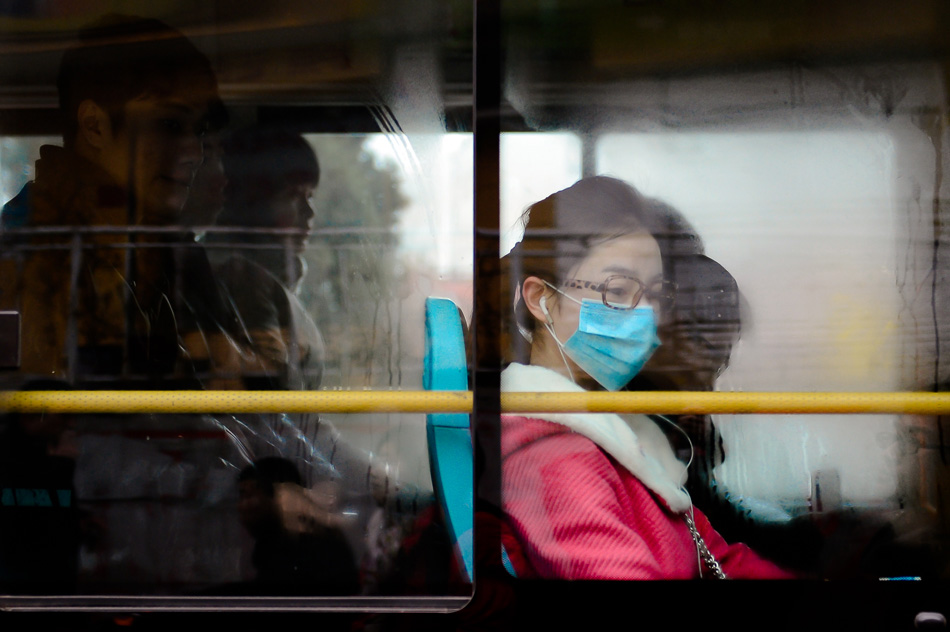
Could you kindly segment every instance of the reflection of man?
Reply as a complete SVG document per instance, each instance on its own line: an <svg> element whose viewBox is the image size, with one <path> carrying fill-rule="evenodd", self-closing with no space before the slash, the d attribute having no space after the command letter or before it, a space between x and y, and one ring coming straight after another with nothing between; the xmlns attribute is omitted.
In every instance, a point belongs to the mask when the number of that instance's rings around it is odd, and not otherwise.
<svg viewBox="0 0 950 632"><path fill-rule="evenodd" d="M64 147L43 146L35 177L3 210L0 222L8 252L24 246L18 271L9 260L0 283L0 305L22 311L22 368L25 373L83 375L128 373L155 376L180 370L183 355L193 367L207 362L220 365L230 363L224 342L193 334L208 327L226 326L227 314L218 300L210 273L191 269L179 279L180 269L202 267L191 251L165 248L176 236L137 231L133 234L112 227L165 227L177 224L194 175L202 161L202 137L210 108L220 108L215 77L207 59L181 34L157 21L112 15L81 31L79 44L64 53L57 81L64 124ZM9 229L57 228L64 229L30 236Z"/></svg>

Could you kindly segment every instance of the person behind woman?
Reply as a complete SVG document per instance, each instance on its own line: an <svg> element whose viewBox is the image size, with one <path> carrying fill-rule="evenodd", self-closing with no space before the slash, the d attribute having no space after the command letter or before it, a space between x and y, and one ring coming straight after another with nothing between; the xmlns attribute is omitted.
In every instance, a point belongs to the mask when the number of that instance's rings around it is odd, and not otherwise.
<svg viewBox="0 0 950 632"><path fill-rule="evenodd" d="M792 575L741 545L728 545L693 506L685 490L686 466L677 460L662 430L646 415L567 413L502 415L502 497L507 523L503 539L507 565L517 576L574 579L682 579L724 575L730 578L788 578ZM513 359L502 374L502 391L577 392L587 390L621 390L637 375L659 344L657 324L671 304L673 287L666 281L660 247L650 231L654 203L620 180L604 177L588 178L531 206L525 214L525 237L504 260L515 317L509 325L512 343L520 336L526 343L509 345Z"/></svg>

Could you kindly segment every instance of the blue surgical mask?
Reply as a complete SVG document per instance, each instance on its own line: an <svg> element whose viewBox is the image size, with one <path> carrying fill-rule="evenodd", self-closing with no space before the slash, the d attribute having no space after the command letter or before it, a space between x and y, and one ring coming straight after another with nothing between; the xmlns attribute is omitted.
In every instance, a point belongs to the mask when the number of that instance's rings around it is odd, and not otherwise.
<svg viewBox="0 0 950 632"><path fill-rule="evenodd" d="M625 310L611 309L598 300L584 299L581 304L578 328L563 345L555 338L566 354L583 370L606 389L616 392L636 376L660 344L653 307L643 306Z"/></svg>

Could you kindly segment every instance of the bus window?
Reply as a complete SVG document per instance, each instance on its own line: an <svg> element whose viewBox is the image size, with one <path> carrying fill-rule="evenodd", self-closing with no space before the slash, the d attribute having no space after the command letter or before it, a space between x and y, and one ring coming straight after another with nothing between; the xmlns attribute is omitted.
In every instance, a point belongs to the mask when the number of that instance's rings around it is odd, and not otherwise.
<svg viewBox="0 0 950 632"><path fill-rule="evenodd" d="M528 133L506 132L501 135L500 146L501 171L505 176L502 181L501 200L501 226L502 234L501 253L505 255L520 238L523 227L521 223L522 215L529 204L546 196L549 192L567 187L582 176L581 161L582 149L580 139L575 133Z"/></svg>
<svg viewBox="0 0 950 632"><path fill-rule="evenodd" d="M714 46L700 36L695 46L711 45L709 64L682 74L667 72L679 50L671 43L691 22L645 6L605 6L583 11L505 13L504 98L514 111L502 119L502 128L535 150L530 161L515 159L529 150L501 142L501 196L539 173L563 173L567 163L583 172L532 191L523 232L502 248L503 392L678 391L766 394L765 399L791 391L833 396L857 392L945 391L948 381L945 343L948 320L943 195L943 127L918 113L943 109L941 62L898 58L888 65L827 62L818 52L804 68L783 57L749 68L747 50ZM948 578L945 467L945 424L940 417L877 411L872 414L704 414L698 404L689 413L588 414L577 408L501 415L501 495L511 539L502 538L509 570L520 578L576 579L771 578ZM573 152L551 151L546 138L571 134L579 141ZM736 563L736 541L752 546L748 564Z"/></svg>
<svg viewBox="0 0 950 632"><path fill-rule="evenodd" d="M932 376L920 373L919 360L929 346L916 331L921 318L934 319L916 297L920 287L909 287L902 279L926 277L929 264L916 261L914 251L929 248L929 237L916 229L932 211L909 203L915 187L895 178L895 171L923 168L915 158L930 145L925 132L893 121L885 126L849 131L738 131L733 133L609 134L600 139L599 168L628 178L646 192L660 197L685 210L703 238L707 253L733 273L743 296L742 334L715 386L722 391L897 391L927 388ZM711 419L724 451L711 462L714 486L750 520L768 523L822 522L830 515L859 516L886 524L896 511L917 530L935 520L926 507L933 507L932 484L907 473L927 464L934 455L916 437L923 420L891 415L806 416L728 416ZM850 569L858 575L872 573L874 553L869 553L866 567ZM847 575L846 568L828 568L826 573ZM911 455L894 446L916 444ZM936 569L921 568L913 574L935 573ZM877 463L870 477L866 469L869 461ZM894 571L877 566L880 576Z"/></svg>
<svg viewBox="0 0 950 632"><path fill-rule="evenodd" d="M294 597L299 608L340 609L356 598L370 610L408 596L430 610L457 609L473 591L470 524L448 524L430 467L426 416L390 397L380 406L378 397L423 390L427 298L443 296L468 315L472 302L472 205L471 76L445 71L471 61L471 3L392 4L352 3L257 7L238 2L226 9L161 5L130 16L44 5L2 19L5 49L0 130L3 206L0 215L0 311L15 313L20 357L0 374L4 402L0 465L0 591L6 607L29 601L57 609L68 599L108 604L121 598L163 609L161 597L186 597L199 608L248 607L262 599ZM105 410L51 410L49 397L121 391ZM187 395L200 395L197 407L183 412L175 404ZM312 406L290 406L290 395L315 394ZM233 396L255 396L260 404L235 408ZM35 394L33 409L14 403ZM456 536L468 531L467 553Z"/></svg>

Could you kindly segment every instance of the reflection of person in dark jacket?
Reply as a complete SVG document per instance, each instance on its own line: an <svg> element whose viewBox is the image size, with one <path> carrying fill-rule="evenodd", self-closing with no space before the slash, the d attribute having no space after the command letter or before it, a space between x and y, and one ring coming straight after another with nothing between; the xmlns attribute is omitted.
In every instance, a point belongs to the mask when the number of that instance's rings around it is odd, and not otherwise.
<svg viewBox="0 0 950 632"><path fill-rule="evenodd" d="M64 147L42 146L34 180L4 207L0 219L6 255L21 253L3 260L0 272L0 307L22 312L22 373L60 376L75 381L90 376L186 377L208 370L223 381L243 362L233 341L233 316L218 292L209 265L199 248L178 248L183 237L175 231L195 173L202 162L202 138L211 112L221 110L215 75L206 57L184 36L159 21L114 15L106 17L80 31L78 44L64 53L57 82L64 125ZM28 229L44 229L45 233L29 234Z"/></svg>
<svg viewBox="0 0 950 632"><path fill-rule="evenodd" d="M244 377L261 388L316 388L321 380L324 358L324 343L319 331L295 293L306 270L301 254L306 246L314 213L309 201L320 177L317 157L308 143L298 134L283 131L253 128L234 133L224 141L224 167L228 182L224 207L217 220L217 226L236 230L210 233L206 239L212 250L217 272L251 340L254 353L272 369L255 383L252 376Z"/></svg>
<svg viewBox="0 0 950 632"><path fill-rule="evenodd" d="M310 199L321 175L316 154L301 134L278 129L254 127L230 133L222 142L224 174L227 180L223 207L214 229L204 237L216 272L244 328L254 356L261 359L264 370L256 374L244 373L244 383L255 388L315 389L321 384L324 362L324 341L313 319L296 294L307 268L301 255L307 244L314 215ZM312 475L326 460L342 475L341 484L348 499L369 497L369 473L376 467L370 455L349 445L334 426L314 413L288 415L262 415L259 419L243 418L252 430L247 443L253 459L270 454L290 458L301 467L308 485L313 484Z"/></svg>
<svg viewBox="0 0 950 632"><path fill-rule="evenodd" d="M290 461L276 457L266 457L243 469L239 477L239 515L242 523L255 540L253 563L257 572L256 581L263 593L307 595L352 594L359 592L359 581L355 558L344 535L337 525L340 518L336 504L335 482L328 474L312 489L305 491L300 473Z"/></svg>

